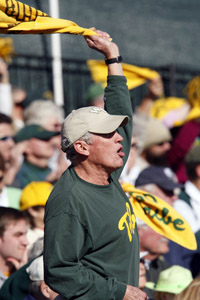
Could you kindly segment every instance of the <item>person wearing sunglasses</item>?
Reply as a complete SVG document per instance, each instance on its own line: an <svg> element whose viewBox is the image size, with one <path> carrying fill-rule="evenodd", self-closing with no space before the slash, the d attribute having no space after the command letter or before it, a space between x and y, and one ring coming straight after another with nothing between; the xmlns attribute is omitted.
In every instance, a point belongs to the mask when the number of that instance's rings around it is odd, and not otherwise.
<svg viewBox="0 0 200 300"><path fill-rule="evenodd" d="M24 148L23 155L24 159L20 169L17 174L14 181L13 186L17 187L22 189L28 184L33 181L45 181L47 176L51 173L51 169L48 165L48 161L52 156L55 149L55 145L51 141L52 138L60 134L60 131L49 131L39 125L33 124L32 125L28 125L24 127L19 131L17 133L14 137L14 141L18 144L24 143Z"/></svg>
<svg viewBox="0 0 200 300"><path fill-rule="evenodd" d="M21 166L22 160L22 154L24 150L24 143L16 144L13 138L15 132L12 118L6 114L0 113L0 153L2 156L5 162L5 166L6 170L5 171L4 178L5 184L10 185L12 185L15 177L17 173Z"/></svg>
<svg viewBox="0 0 200 300"><path fill-rule="evenodd" d="M14 147L15 144L12 137L13 137L14 133L13 127L12 124L12 119L8 116L2 113L0 113L0 152L3 157L7 163L11 158L11 152Z"/></svg>

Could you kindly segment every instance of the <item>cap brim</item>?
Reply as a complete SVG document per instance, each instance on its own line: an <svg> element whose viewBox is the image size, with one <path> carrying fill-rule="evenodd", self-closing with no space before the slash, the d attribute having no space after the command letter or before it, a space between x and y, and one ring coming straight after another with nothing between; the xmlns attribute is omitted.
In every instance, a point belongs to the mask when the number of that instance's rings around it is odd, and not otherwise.
<svg viewBox="0 0 200 300"><path fill-rule="evenodd" d="M49 140L51 138L60 134L60 132L56 131L55 132L51 131L48 131L44 134L46 135L41 136L43 135L40 136L40 135L34 137L36 138L44 140Z"/></svg>
<svg viewBox="0 0 200 300"><path fill-rule="evenodd" d="M49 140L51 138L60 134L61 133L57 131L53 132L55 131L45 131L44 133L44 131L41 133L32 134L31 132L27 134L23 134L23 132L17 133L13 138L15 142L16 143L34 138L42 140Z"/></svg>
<svg viewBox="0 0 200 300"><path fill-rule="evenodd" d="M176 189L178 188L181 189L182 187L182 185L178 183L174 183L170 181L168 181L166 180L165 182L161 183L157 183L158 186L161 186L159 187L170 192L172 192Z"/></svg>
<svg viewBox="0 0 200 300"><path fill-rule="evenodd" d="M145 287L149 288L150 289L155 290L155 283L153 282L146 282Z"/></svg>
<svg viewBox="0 0 200 300"><path fill-rule="evenodd" d="M105 115L105 118L102 118L100 122L95 123L93 127L91 129L87 130L92 133L103 134L111 133L112 132L116 130L120 127L121 127L125 126L128 122L130 117L126 116L109 115Z"/></svg>
<svg viewBox="0 0 200 300"><path fill-rule="evenodd" d="M145 285L145 287L155 291L161 292L165 292L175 294L177 294L183 291L187 286L185 287L169 287L171 286L166 287L162 287L156 286L156 284L152 282L147 282Z"/></svg>

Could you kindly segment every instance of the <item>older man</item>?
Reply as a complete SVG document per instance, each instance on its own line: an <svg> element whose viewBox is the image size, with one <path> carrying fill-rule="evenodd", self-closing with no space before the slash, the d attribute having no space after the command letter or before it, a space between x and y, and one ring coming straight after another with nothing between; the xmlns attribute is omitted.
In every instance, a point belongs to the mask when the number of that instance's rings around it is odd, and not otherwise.
<svg viewBox="0 0 200 300"><path fill-rule="evenodd" d="M99 35L87 37L86 41L90 47L104 54L108 68L108 84L105 92L107 112L99 107L88 107L75 110L65 119L62 130L62 149L66 153L72 164L56 184L47 202L45 218L44 267L45 273L45 282L65 299L109 299L124 300L147 299L145 293L138 289L139 265L139 242L134 213L128 199L122 190L118 180L129 151L131 138L131 122L128 123L128 114L131 120L132 112L129 94L120 63L121 59L117 45L111 42L107 34L97 31Z"/></svg>
<svg viewBox="0 0 200 300"><path fill-rule="evenodd" d="M180 246L180 245L170 242L170 252L166 255L166 259L172 264L177 264L190 269L194 277L199 274L200 266L200 145L198 144L191 147L188 153L185 158L185 163L186 171L188 179L184 185L184 188L182 192L179 196L179 199L174 202L174 207L187 221L190 225L192 229L195 234L198 247L197 250L189 250Z"/></svg>
<svg viewBox="0 0 200 300"><path fill-rule="evenodd" d="M157 282L160 272L168 268L171 265L164 259L164 255L169 252L168 240L163 236L154 231L153 229L140 220L138 220L138 229L140 240L140 251L143 252L147 252L147 254L143 257L143 261L146 269L146 280L149 281L153 282ZM150 299L153 299L153 291L148 288L145 287L144 290L146 292Z"/></svg>

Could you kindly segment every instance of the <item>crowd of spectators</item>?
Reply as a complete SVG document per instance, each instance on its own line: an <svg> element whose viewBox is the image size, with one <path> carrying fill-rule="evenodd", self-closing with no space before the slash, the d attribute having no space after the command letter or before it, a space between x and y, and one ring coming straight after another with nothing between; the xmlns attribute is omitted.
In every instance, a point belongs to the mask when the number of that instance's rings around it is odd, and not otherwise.
<svg viewBox="0 0 200 300"><path fill-rule="evenodd" d="M4 300L9 299L53 299L58 295L45 284L44 279L42 253L43 249L44 219L45 204L54 185L71 163L61 150L60 141L60 132L65 112L51 100L35 99L31 103L25 104L27 92L20 88L11 86L9 79L9 73L5 62L0 59L0 72L1 76L0 89L0 299ZM190 81L186 89L187 93L186 103L181 109L170 111L161 119L156 118L151 116L151 109L160 98L164 99L164 90L161 76L149 82L148 93L133 113L133 134L129 158L121 175L120 182L129 182L138 188L158 196L176 209L189 223L196 237L198 248L194 251L184 248L160 235L142 221L138 219L138 231L140 239L140 250L142 254L140 273L142 279L140 287L147 293L150 299L197 299L187 296L193 286L199 286L200 264L200 120L200 77L195 79L195 87ZM86 96L90 105L103 106L103 91L101 87L95 84L90 87ZM172 292L169 288L171 278L175 278L178 283L177 274L186 274L189 279L181 290L175 287ZM199 111L199 115L188 121L187 116L194 107ZM155 295L154 291L158 291L168 295ZM164 285L164 289L158 289L160 282ZM196 289L195 294L200 296L200 291ZM182 293L182 298L177 295ZM153 282L152 286L147 283Z"/></svg>

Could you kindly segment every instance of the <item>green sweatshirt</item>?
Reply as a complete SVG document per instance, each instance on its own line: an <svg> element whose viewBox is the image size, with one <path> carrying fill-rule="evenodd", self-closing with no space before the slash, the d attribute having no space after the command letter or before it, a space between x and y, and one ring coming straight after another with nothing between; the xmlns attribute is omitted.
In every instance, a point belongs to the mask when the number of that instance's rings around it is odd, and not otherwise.
<svg viewBox="0 0 200 300"><path fill-rule="evenodd" d="M128 199L119 184L118 179L122 170L120 169L112 173L109 184L104 186L91 184L79 178L72 166L71 166L63 175L55 186L47 202L45 216L44 262L45 272L45 281L49 286L67 299L92 300L112 300L110 299L122 300L125 293L127 283L138 287L139 267L139 243L137 230L133 211ZM130 115L130 123L124 127L119 128L119 132L123 137L123 150L126 154L125 159L127 158L130 146L132 123L132 109L128 90L126 86L126 79L122 76L109 76L105 95L106 97L106 108L109 113L114 114Z"/></svg>

